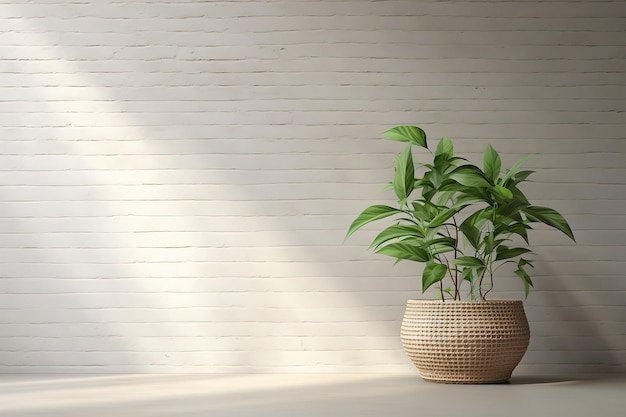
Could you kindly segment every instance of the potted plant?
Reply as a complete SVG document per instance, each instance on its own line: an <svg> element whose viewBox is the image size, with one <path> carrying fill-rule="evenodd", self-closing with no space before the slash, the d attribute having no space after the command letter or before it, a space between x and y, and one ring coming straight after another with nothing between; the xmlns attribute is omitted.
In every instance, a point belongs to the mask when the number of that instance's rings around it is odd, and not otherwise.
<svg viewBox="0 0 626 417"><path fill-rule="evenodd" d="M466 159L455 155L452 141L446 137L439 141L434 152L429 149L425 132L417 126L397 126L383 133L389 139L408 143L403 152L397 156L393 181L389 185L397 195L397 206L375 205L366 208L349 227L346 238L368 223L390 217L393 222L375 237L370 247L377 253L396 258L396 262L404 260L422 263L422 293L434 286L437 294L436 300L409 300L402 323L401 336L404 348L424 379L437 382L460 383L490 383L507 381L527 349L529 338L529 328L521 300L488 300L487 295L493 290L496 273L503 265L514 264L514 274L521 278L526 296L533 284L527 270L534 265L528 247L528 233L534 223L542 223L560 231L573 240L574 235L567 221L555 210L530 203L519 186L533 171L519 169L528 157L521 158L509 169L503 170L500 156L490 144L485 148L482 167L472 164ZM413 145L423 149L432 156L430 163L415 163L412 155Z"/></svg>

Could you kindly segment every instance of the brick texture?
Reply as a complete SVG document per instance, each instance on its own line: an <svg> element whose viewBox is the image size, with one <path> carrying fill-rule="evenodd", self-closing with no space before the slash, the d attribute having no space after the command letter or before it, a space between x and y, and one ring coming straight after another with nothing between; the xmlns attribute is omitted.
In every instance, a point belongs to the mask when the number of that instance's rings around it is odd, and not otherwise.
<svg viewBox="0 0 626 417"><path fill-rule="evenodd" d="M420 297L420 267L377 257L365 249L377 230L371 226L342 245L348 224L368 204L392 198L379 192L392 175L393 157L403 146L380 138L381 132L397 124L419 124L435 139L445 135L453 138L458 151L478 160L487 142L503 154L505 166L525 154L536 154L526 165L537 172L525 192L537 203L557 208L569 219L579 242L575 245L556 232L539 227L530 237L538 256L534 276L536 289L525 303L534 336L521 368L529 372L626 371L626 117L626 4L622 1L433 1L304 0L214 1L10 1L0 2L0 372L415 372L400 348L399 327L406 299ZM504 271L495 297L523 297L522 285Z"/></svg>

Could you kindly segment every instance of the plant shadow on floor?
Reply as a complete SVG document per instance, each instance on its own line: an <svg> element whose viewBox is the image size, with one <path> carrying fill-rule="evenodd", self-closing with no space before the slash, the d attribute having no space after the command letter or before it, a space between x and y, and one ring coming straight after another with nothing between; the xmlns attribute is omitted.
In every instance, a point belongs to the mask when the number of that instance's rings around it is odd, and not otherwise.
<svg viewBox="0 0 626 417"><path fill-rule="evenodd" d="M599 374L595 375L591 374L581 375L558 375L554 376L536 375L514 376L505 385L527 385L550 384L560 384L564 385L584 383L586 384L608 382L624 379L624 375L616 374Z"/></svg>
<svg viewBox="0 0 626 417"><path fill-rule="evenodd" d="M504 384L511 385L522 385L545 384L554 384L575 383L580 382L581 378L572 377L564 376L518 376L520 377L513 376L509 381Z"/></svg>

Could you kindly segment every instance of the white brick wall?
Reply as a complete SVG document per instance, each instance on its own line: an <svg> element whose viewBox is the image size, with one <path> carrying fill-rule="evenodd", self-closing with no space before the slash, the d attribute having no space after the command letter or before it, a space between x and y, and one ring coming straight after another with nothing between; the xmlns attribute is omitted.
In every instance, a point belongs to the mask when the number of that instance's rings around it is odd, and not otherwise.
<svg viewBox="0 0 626 417"><path fill-rule="evenodd" d="M490 141L509 164L523 154L538 153L527 165L538 172L525 190L534 201L560 209L570 221L579 242L575 246L555 231L537 230L531 238L540 257L534 274L537 288L526 303L534 337L522 367L529 372L625 370L626 358L626 146L624 140L626 101L626 3L619 1L365 1L107 1L0 1L0 372L414 372L401 350L398 333L405 300L419 296L418 268L374 256L366 251L373 227L341 245L348 223L368 204L388 197L377 194L392 172L393 156L402 146L379 138L379 133L397 123L421 124L432 137L451 136L458 150L476 158ZM522 297L520 283L505 275L497 297Z"/></svg>

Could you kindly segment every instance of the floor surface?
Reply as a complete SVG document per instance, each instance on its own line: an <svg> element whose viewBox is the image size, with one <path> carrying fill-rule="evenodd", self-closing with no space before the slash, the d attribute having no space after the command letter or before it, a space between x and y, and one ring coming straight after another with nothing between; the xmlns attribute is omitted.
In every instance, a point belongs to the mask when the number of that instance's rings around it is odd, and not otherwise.
<svg viewBox="0 0 626 417"><path fill-rule="evenodd" d="M103 416L126 417L193 417L197 416L210 417L270 417L385 416L457 416L470 417L563 416L626 417L626 376L604 376L573 378L514 377L509 384L493 385L446 385L423 382L417 375L360 374L356 375L318 374L298 375L256 375L0 375L0 416L23 417L96 417Z"/></svg>

